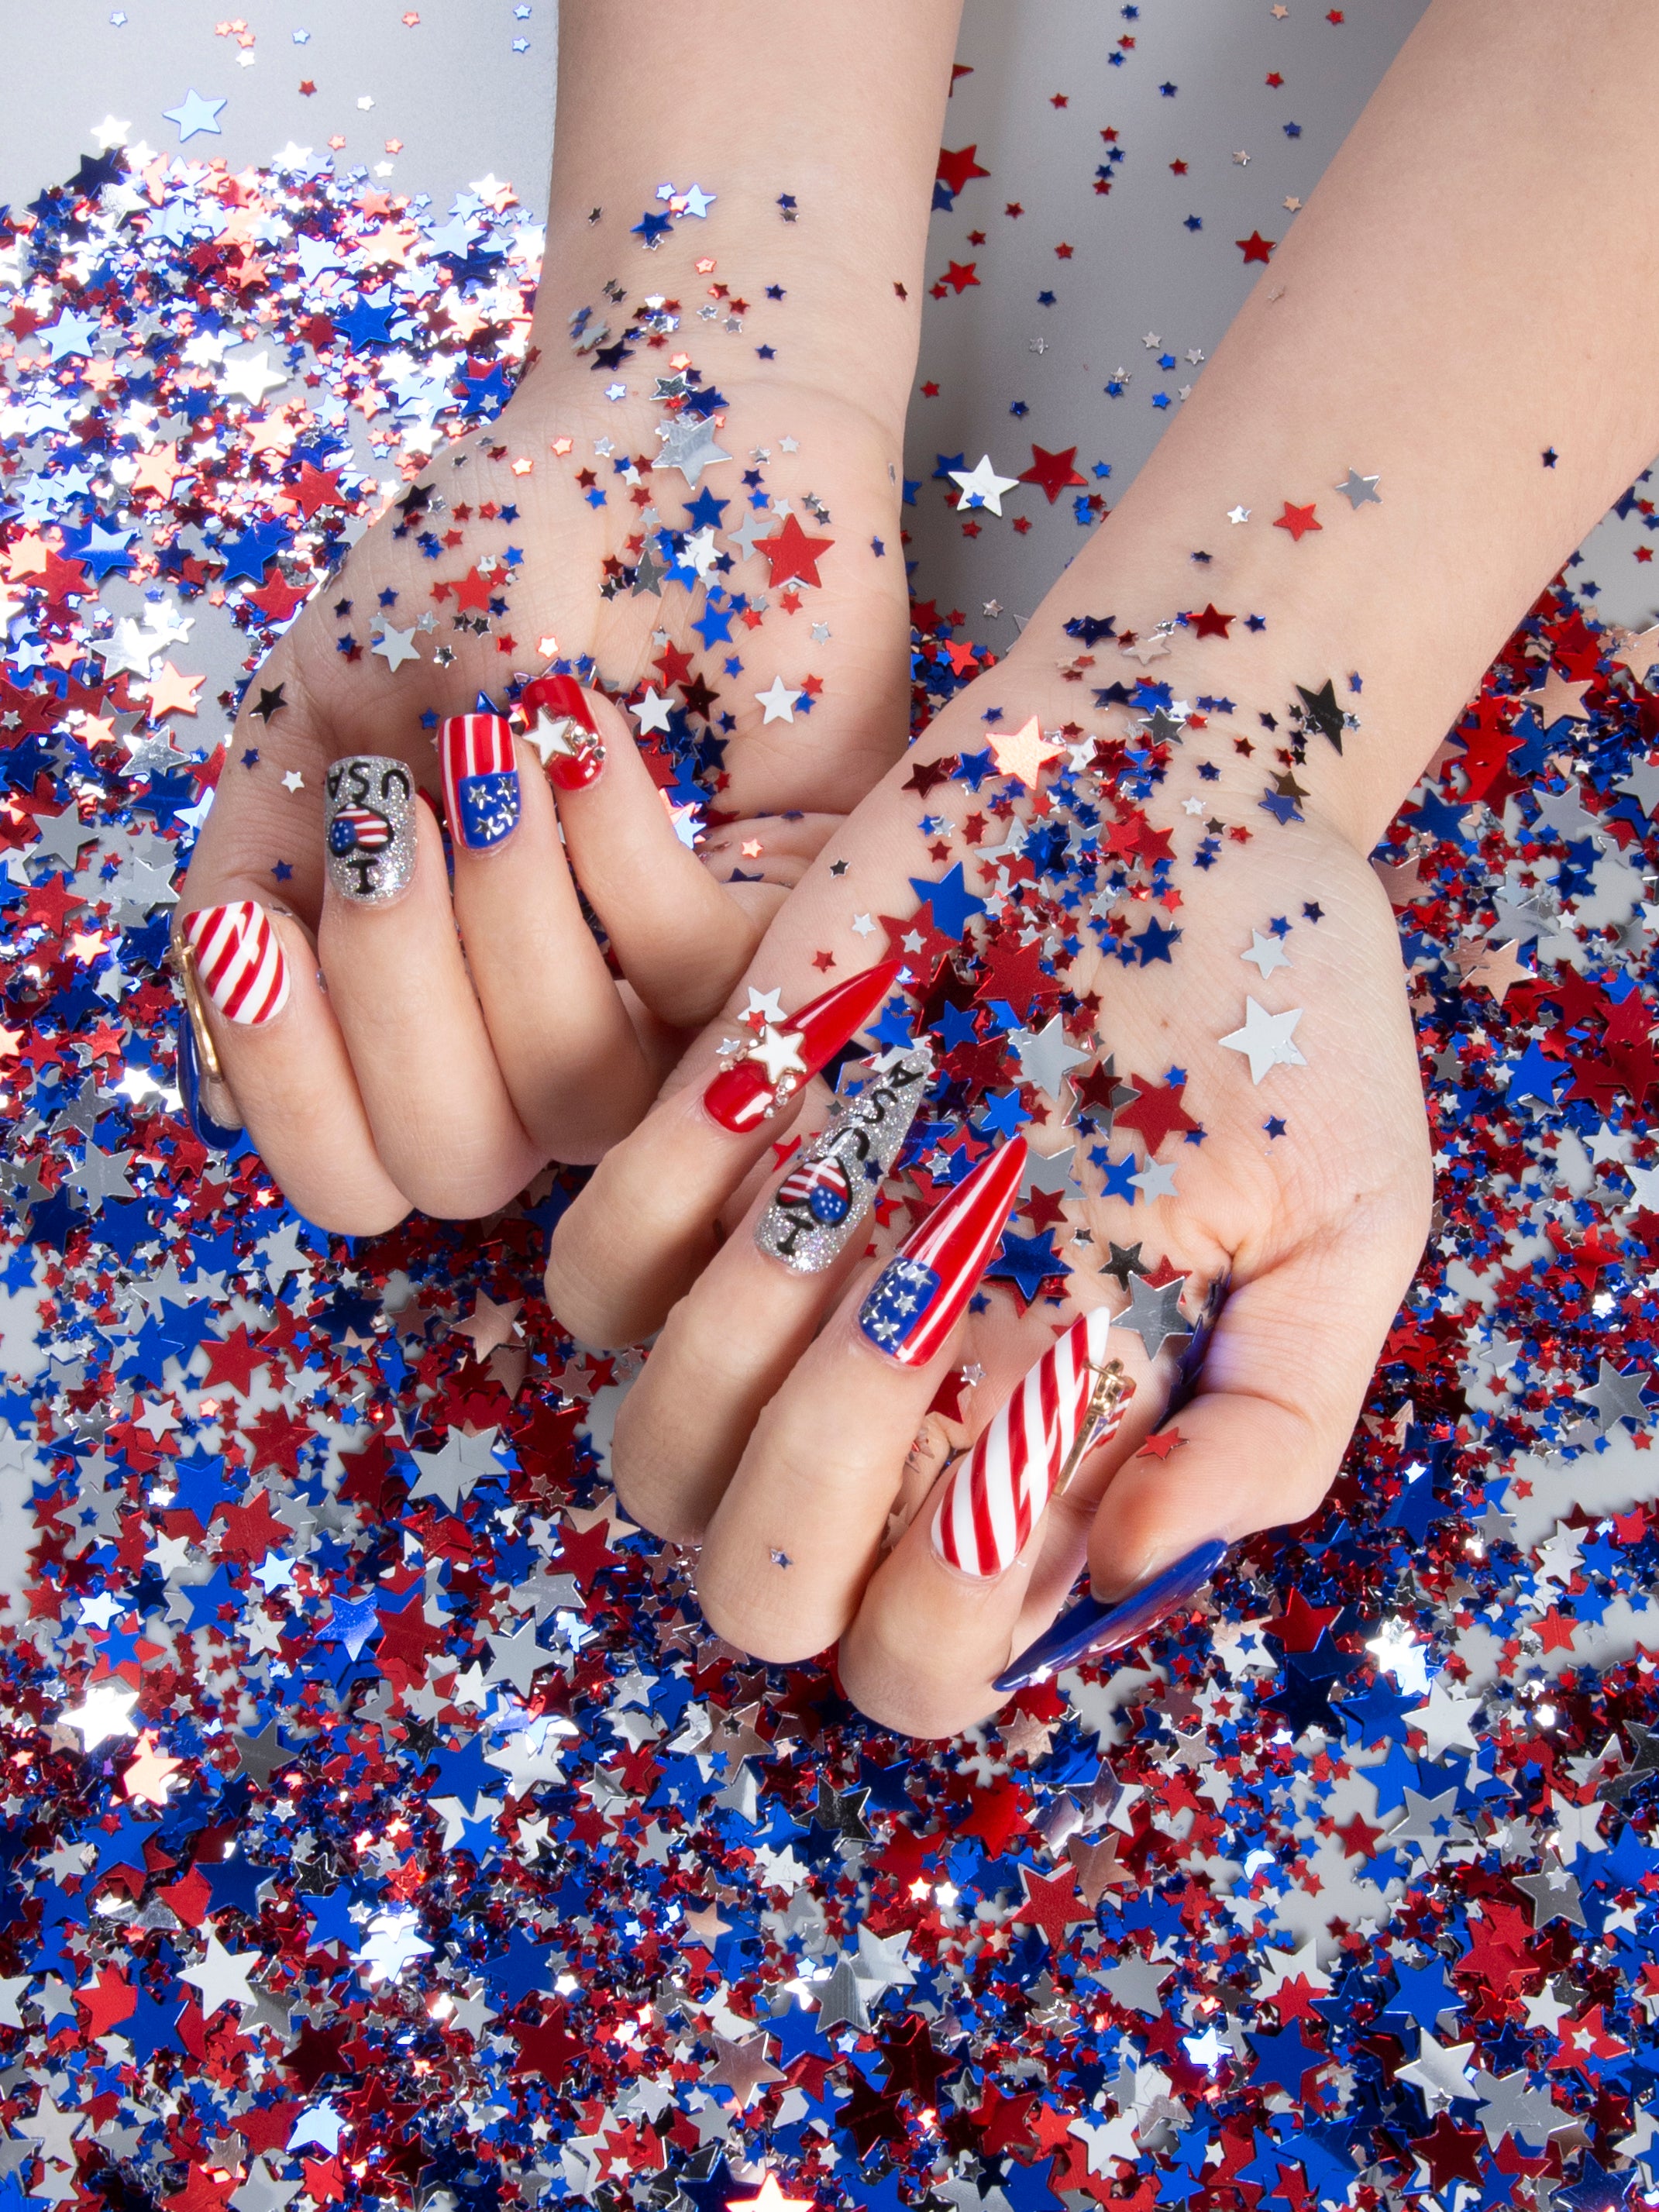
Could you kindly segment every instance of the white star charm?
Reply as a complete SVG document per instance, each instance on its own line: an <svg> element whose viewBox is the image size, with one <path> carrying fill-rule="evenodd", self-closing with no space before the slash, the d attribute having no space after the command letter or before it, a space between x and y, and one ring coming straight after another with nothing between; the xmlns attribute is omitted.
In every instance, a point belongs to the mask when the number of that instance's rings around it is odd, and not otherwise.
<svg viewBox="0 0 1659 2212"><path fill-rule="evenodd" d="M1249 1055L1252 1082L1257 1085L1272 1066L1306 1065L1304 1057L1291 1040L1304 1010L1295 1009L1271 1016L1251 997L1247 996L1247 1013L1244 1026L1218 1040L1222 1047Z"/></svg>
<svg viewBox="0 0 1659 2212"><path fill-rule="evenodd" d="M416 634L415 626L403 631L388 623L383 632L374 639L370 651L386 659L389 670L394 672L405 661L420 659L414 641Z"/></svg>
<svg viewBox="0 0 1659 2212"><path fill-rule="evenodd" d="M972 471L951 471L951 479L960 487L962 506L969 507L985 507L998 516L1001 516L1000 495L1018 483L1017 478L1005 479L997 475L988 453Z"/></svg>
<svg viewBox="0 0 1659 2212"><path fill-rule="evenodd" d="M1264 980L1279 968L1291 965L1279 939L1270 935L1267 936L1253 929L1251 948L1240 956L1243 961L1255 965Z"/></svg>

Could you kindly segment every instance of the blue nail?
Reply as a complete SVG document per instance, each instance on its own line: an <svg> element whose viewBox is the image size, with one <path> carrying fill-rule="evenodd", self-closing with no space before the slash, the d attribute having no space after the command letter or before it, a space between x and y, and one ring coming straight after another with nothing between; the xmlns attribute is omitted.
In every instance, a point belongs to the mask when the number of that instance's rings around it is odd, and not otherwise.
<svg viewBox="0 0 1659 2212"><path fill-rule="evenodd" d="M240 1133L240 1127L226 1127L216 1122L208 1113L201 1100L201 1084L189 1011L180 1008L178 1018L176 1069L182 1101L189 1125L200 1141L211 1149L223 1151L232 1148Z"/></svg>
<svg viewBox="0 0 1659 2212"><path fill-rule="evenodd" d="M1217 1539L1195 1547L1139 1590L1110 1606L1088 1595L1069 1608L997 1679L993 1686L999 1693L1008 1694L1023 1688L1040 1676L1085 1659L1099 1656L1130 1644L1207 1583L1226 1557L1229 1547Z"/></svg>

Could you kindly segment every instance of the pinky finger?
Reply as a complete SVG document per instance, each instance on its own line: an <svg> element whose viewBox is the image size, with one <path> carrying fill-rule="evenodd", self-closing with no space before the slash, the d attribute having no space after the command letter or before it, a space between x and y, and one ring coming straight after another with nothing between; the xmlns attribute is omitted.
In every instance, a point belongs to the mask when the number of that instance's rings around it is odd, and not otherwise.
<svg viewBox="0 0 1659 2212"><path fill-rule="evenodd" d="M184 982L185 1003L180 1009L179 1079L187 1110L199 1134L224 1140L240 1122L289 1202L309 1221L342 1234L380 1234L408 1213L409 1203L379 1160L343 1039L326 995L310 938L295 916L249 899L230 899L184 914L175 935L175 961Z"/></svg>

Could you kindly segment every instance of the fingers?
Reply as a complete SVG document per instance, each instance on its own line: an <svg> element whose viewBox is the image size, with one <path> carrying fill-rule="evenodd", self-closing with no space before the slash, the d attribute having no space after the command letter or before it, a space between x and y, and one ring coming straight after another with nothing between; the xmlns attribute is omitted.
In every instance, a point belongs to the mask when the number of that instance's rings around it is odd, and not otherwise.
<svg viewBox="0 0 1659 2212"><path fill-rule="evenodd" d="M867 1221L882 1180L893 1166L932 1074L930 1055L915 1049L889 1053L847 1073L829 1123L804 1146L785 1176L761 1195L688 1295L672 1310L645 1370L619 1410L612 1451L612 1474L633 1517L660 1535L682 1542L699 1541L765 1404L781 1388L851 1270L866 1253Z"/></svg>
<svg viewBox="0 0 1659 2212"><path fill-rule="evenodd" d="M827 1647L849 1623L875 1562L901 1479L903 1449L935 1392L957 1325L998 1243L1018 1186L1026 1147L1018 1138L986 1158L929 1216L871 1285L856 1286L764 1411L709 1526L697 1569L698 1600L713 1626L744 1649L775 1664L798 1661Z"/></svg>
<svg viewBox="0 0 1659 2212"><path fill-rule="evenodd" d="M499 1067L456 933L439 827L402 763L383 756L355 756L332 763L328 772L328 872L319 945L330 996L349 1052L378 1153L392 1181L423 1211L442 1217L474 1217L496 1210L532 1177L546 1158L520 1122Z"/></svg>
<svg viewBox="0 0 1659 2212"><path fill-rule="evenodd" d="M343 1234L381 1234L409 1212L409 1200L381 1164L339 1025L323 988L311 939L295 917L233 893L240 887L234 878L217 882L218 902L184 912L176 940L190 967L212 1055L222 1071L222 1082L213 1083L208 1054L190 1048L188 1007L180 1015L180 1073L187 1111L199 1129L203 1106L222 1126L240 1118L289 1203L307 1218Z"/></svg>
<svg viewBox="0 0 1659 2212"><path fill-rule="evenodd" d="M898 974L895 963L866 969L812 1000L793 1016L773 1018L777 994L754 993L750 1015L736 1022L718 1064L673 1091L630 1136L611 1150L556 1230L544 1280L550 1309L581 1342L597 1346L631 1343L652 1334L718 1249L720 1210L775 1138L798 1113L808 1080L872 1018Z"/></svg>
<svg viewBox="0 0 1659 2212"><path fill-rule="evenodd" d="M656 1079L585 916L565 859L554 797L532 744L514 737L504 718L477 714L448 718L440 730L440 749L454 865L453 903L471 974L497 1067L520 1122L539 1152L573 1164L592 1163L641 1119L656 1090ZM579 755L554 753L550 772L573 774Z"/></svg>
<svg viewBox="0 0 1659 2212"><path fill-rule="evenodd" d="M702 1025L720 1012L778 902L776 893L745 905L720 886L678 836L665 799L653 784L620 711L608 699L571 685L550 708L525 696L533 743L550 720L586 719L600 752L598 764L560 782L559 812L572 865L626 975L651 1011L681 1027Z"/></svg>

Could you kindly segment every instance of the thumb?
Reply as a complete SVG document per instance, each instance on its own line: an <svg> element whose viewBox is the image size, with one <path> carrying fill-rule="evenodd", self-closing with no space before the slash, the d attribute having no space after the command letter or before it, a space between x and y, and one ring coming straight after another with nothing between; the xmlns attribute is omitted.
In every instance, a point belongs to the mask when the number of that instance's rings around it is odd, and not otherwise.
<svg viewBox="0 0 1659 2212"><path fill-rule="evenodd" d="M1382 1340L1410 1279L1413 1260L1378 1255L1374 1241L1350 1234L1310 1241L1227 1294L1188 1401L1117 1471L1102 1497L1091 1528L1089 1555L1093 1594L1106 1603L1139 1589L1206 1542L1234 1542L1261 1529L1301 1520L1316 1510L1334 1480L1358 1415Z"/></svg>

